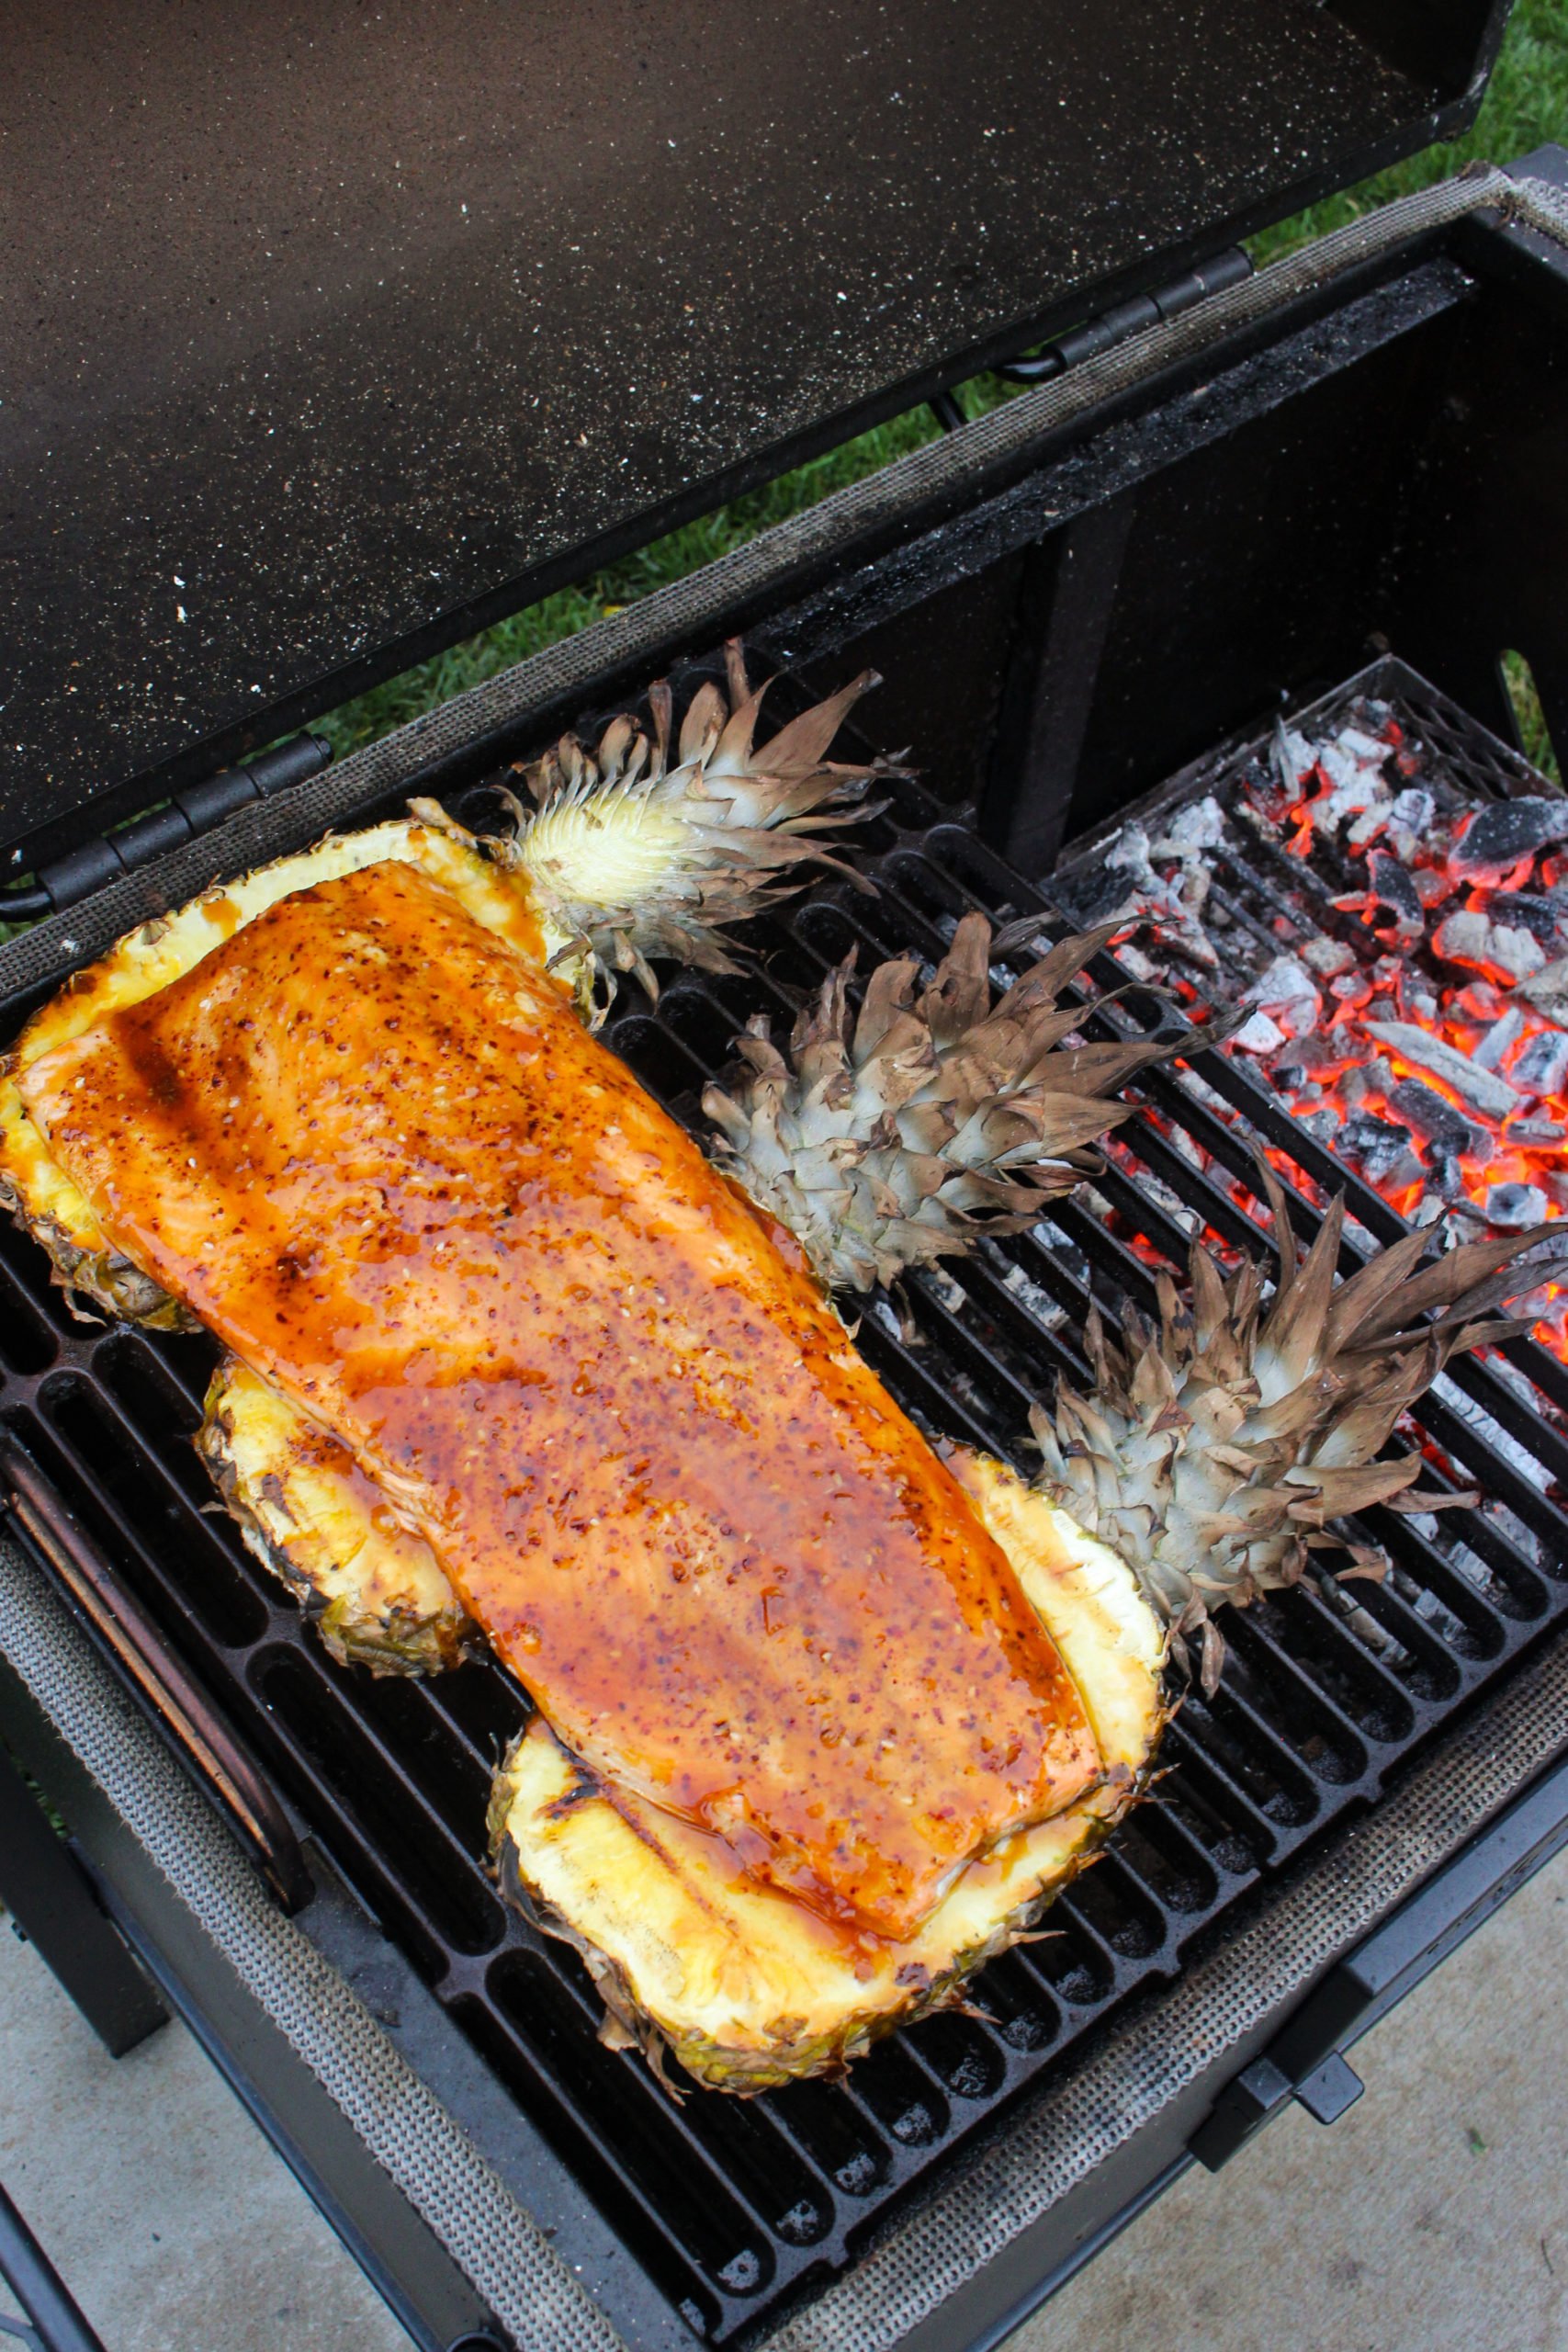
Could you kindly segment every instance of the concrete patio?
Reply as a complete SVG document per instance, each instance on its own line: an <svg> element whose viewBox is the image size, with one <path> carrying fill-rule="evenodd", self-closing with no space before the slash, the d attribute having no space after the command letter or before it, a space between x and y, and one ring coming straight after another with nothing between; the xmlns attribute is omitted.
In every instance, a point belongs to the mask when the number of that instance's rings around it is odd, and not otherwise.
<svg viewBox="0 0 1568 2352"><path fill-rule="evenodd" d="M1568 2342L1568 2100L1562 2096L1568 2030L1568 1855L1560 1857L1357 2051L1367 2094L1331 2132L1292 2109L1218 2177L1190 2174L1012 2339L1008 2352L1559 2352ZM28 1947L0 1931L0 2177L28 2215L111 2352L398 2352L408 2341L183 2028L172 2025L119 2063L108 2060Z"/></svg>

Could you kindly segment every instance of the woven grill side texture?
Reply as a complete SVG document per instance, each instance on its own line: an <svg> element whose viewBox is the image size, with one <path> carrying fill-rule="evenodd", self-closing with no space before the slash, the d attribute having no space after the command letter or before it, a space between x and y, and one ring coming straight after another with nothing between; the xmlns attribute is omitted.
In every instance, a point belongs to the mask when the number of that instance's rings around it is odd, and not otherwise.
<svg viewBox="0 0 1568 2352"><path fill-rule="evenodd" d="M272 1905L232 1841L34 1572L9 1546L0 1544L0 1649L162 1872L345 2116L358 2136L450 2253L523 2352L625 2352L621 2338L554 2253L541 2232L333 1969Z"/></svg>

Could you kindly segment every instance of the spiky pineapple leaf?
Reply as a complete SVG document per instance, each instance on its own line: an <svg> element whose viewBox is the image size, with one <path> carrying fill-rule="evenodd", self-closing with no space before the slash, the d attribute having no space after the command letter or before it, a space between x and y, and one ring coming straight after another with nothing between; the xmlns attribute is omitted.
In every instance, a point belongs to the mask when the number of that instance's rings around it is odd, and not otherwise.
<svg viewBox="0 0 1568 2352"><path fill-rule="evenodd" d="M963 918L935 974L923 985L916 959L888 960L871 973L857 1014L852 998L852 952L799 1018L784 1052L760 1020L738 1041L743 1064L736 1080L706 1089L703 1106L721 1136L716 1155L757 1202L797 1237L825 1284L863 1293L912 1267L968 1248L978 1235L1021 1231L1099 1164L1087 1147L1138 1107L1112 1097L1134 1070L1191 1045L1188 1036L1066 1044L1088 1017L1083 1005L1058 1003L1062 991L1111 937L1114 924L1060 942L997 1000L990 977L993 958L1016 944L976 912Z"/></svg>
<svg viewBox="0 0 1568 2352"><path fill-rule="evenodd" d="M615 973L635 972L651 996L659 992L649 958L665 957L718 973L737 970L727 932L799 886L783 878L788 868L812 863L861 880L818 837L878 812L864 797L871 786L908 773L888 761L836 764L826 754L852 707L879 680L870 670L758 744L756 734L767 685L750 686L739 640L727 646L727 691L706 680L693 695L676 733L670 685L660 681L649 692L652 732L628 713L613 718L592 750L569 733L522 773L531 807L514 799L515 834L490 847L506 865L526 872L558 963L590 957L613 989Z"/></svg>
<svg viewBox="0 0 1568 2352"><path fill-rule="evenodd" d="M1257 1261L1247 1259L1228 1281L1202 1245L1193 1245L1185 1298L1167 1274L1157 1279L1158 1324L1129 1311L1119 1347L1091 1309L1085 1338L1095 1385L1087 1397L1063 1384L1052 1412L1037 1407L1031 1420L1044 1460L1043 1489L1128 1561L1169 1627L1179 1660L1188 1636L1201 1636L1201 1684L1213 1690L1224 1649L1209 1616L1223 1601L1242 1604L1300 1580L1313 1550L1345 1543L1356 1574L1380 1574L1386 1563L1337 1523L1374 1506L1413 1513L1474 1502L1476 1497L1421 1490L1419 1457L1380 1459L1400 1419L1456 1352L1529 1329L1532 1317L1495 1317L1499 1304L1568 1275L1568 1258L1527 1255L1558 1232L1545 1225L1504 1240L1469 1243L1417 1271L1430 1235L1415 1232L1377 1254L1344 1283L1336 1281L1344 1216L1342 1196L1331 1202L1311 1250L1302 1258L1281 1184L1260 1155L1259 1178L1273 1216L1280 1272L1269 1298Z"/></svg>

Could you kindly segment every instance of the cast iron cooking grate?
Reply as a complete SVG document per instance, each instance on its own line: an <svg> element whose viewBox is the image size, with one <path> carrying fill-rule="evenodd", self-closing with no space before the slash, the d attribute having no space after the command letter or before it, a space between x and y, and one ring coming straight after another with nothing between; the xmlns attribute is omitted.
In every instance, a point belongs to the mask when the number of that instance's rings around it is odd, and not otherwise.
<svg viewBox="0 0 1568 2352"><path fill-rule="evenodd" d="M746 2103L694 2089L676 2107L640 2063L599 2046L599 2007L578 1959L503 1908L483 1866L482 1825L491 1767L526 1705L497 1668L480 1663L420 1684L337 1668L220 1516L191 1444L213 1354L207 1342L76 1322L30 1241L0 1230L0 1418L17 1433L428 1984L699 2336L734 2342L851 2256L903 2198L1133 1996L1153 1992L1310 1841L1378 1792L1417 1747L1568 1611L1562 1494L1568 1439L1490 1363L1467 1363L1420 1415L1443 1475L1481 1487L1485 1505L1426 1523L1370 1514L1367 1532L1393 1552L1397 1573L1382 1587L1303 1588L1226 1625L1231 1657L1215 1697L1190 1696L1168 1736L1169 1777L1050 1916L1055 1935L995 1962L976 1983L976 2015L941 2016L889 2038L842 2085L804 2084ZM902 1316L880 1301L863 1318L859 1343L900 1400L928 1425L1028 1465L1027 1409L1058 1373L1087 1377L1077 1339L1088 1302L1152 1304L1154 1263L1186 1258L1178 1202L1227 1243L1259 1246L1246 1204L1247 1138L1164 1072L1145 1089L1160 1122L1135 1122L1122 1162L1032 1234L907 1285ZM741 979L682 977L654 1007L629 994L608 1035L654 1092L686 1118L745 1017L764 1007L786 1022L803 994L853 945L863 964L908 949L934 957L970 907L1002 920L1043 906L1040 897L914 786L868 838L876 898L821 888L764 926L761 973ZM1356 1219L1382 1239L1398 1230L1392 1210L1309 1139L1237 1069L1208 1055L1203 1072L1292 1164L1318 1183L1346 1183ZM1489 793L1500 776L1491 739L1449 713L1447 752ZM1568 1369L1536 1351L1513 1351L1555 1406L1568 1410ZM1172 1140L1184 1130L1214 1162L1202 1173Z"/></svg>

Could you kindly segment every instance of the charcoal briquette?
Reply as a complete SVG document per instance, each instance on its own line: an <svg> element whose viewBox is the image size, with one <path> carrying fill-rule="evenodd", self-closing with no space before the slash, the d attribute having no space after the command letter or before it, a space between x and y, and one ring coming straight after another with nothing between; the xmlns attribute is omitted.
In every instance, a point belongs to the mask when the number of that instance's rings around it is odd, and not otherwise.
<svg viewBox="0 0 1568 2352"><path fill-rule="evenodd" d="M1358 1164L1370 1182L1388 1182L1410 1157L1411 1130L1403 1125L1360 1112L1346 1122L1337 1141L1339 1153ZM1423 1172L1412 1159L1410 1175L1399 1181L1413 1181Z"/></svg>
<svg viewBox="0 0 1568 2352"><path fill-rule="evenodd" d="M1472 1151L1477 1148L1476 1131L1461 1112L1443 1096L1418 1079L1401 1080L1390 1095L1391 1106L1413 1134L1433 1147L1450 1154Z"/></svg>
<svg viewBox="0 0 1568 2352"><path fill-rule="evenodd" d="M1533 797L1491 803L1483 808L1450 856L1450 867L1458 874L1472 879L1499 879L1525 856L1568 837L1568 798Z"/></svg>

